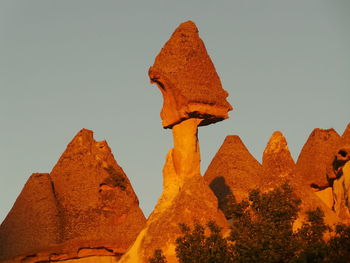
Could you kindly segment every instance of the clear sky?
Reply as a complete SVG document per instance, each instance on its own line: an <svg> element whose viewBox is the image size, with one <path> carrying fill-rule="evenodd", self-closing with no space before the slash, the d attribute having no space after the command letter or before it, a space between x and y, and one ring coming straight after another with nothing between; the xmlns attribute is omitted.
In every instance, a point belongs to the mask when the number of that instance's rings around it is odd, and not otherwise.
<svg viewBox="0 0 350 263"><path fill-rule="evenodd" d="M281 0L215 1L211 0L181 1L150 0L146 1L30 0L1 0L0 5L0 222L4 219L29 176L34 172L50 172L68 143L81 128L93 129L97 140L107 140L118 162L126 172L139 198L141 207L147 216L151 212L162 190L162 169L167 151L172 145L171 131L162 129L159 113L162 105L161 95L157 88L149 83L147 72L161 48L179 23L190 20L196 23L224 87L231 95L227 98L234 108L228 120L209 126L201 127L199 131L203 174L227 134L238 134L255 157L260 161L263 150L271 134L276 130L282 131L287 138L292 154L295 160L313 128L335 128L340 135L350 120L350 1L299 0L287 1Z"/></svg>

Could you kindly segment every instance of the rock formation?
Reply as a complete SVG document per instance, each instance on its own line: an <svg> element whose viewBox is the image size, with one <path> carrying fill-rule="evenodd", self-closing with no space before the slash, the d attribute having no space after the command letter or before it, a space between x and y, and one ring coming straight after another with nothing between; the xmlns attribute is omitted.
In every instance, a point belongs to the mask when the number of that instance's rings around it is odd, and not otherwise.
<svg viewBox="0 0 350 263"><path fill-rule="evenodd" d="M333 159L334 153L338 147L340 142L340 137L337 132L333 129L315 129L311 134L302 149L297 162L297 170L298 180L302 180L305 184L310 186L315 189L315 191L321 190L329 186L327 179L327 167L332 163Z"/></svg>
<svg viewBox="0 0 350 263"><path fill-rule="evenodd" d="M232 110L231 106L226 100L228 93L223 89L218 75L202 41L199 36L197 26L191 21L187 21L179 26L175 31L157 56L153 65L149 70L149 76L152 83L156 83L163 95L164 102L161 114L162 121L164 127L170 128L184 120L190 118L196 118L202 120L199 125L205 125L228 118L228 111Z"/></svg>
<svg viewBox="0 0 350 263"><path fill-rule="evenodd" d="M306 218L306 212L314 209L319 206L323 211L325 215L325 222L332 225L338 221L338 219L331 209L311 190L309 186L302 181L297 179L296 172L296 166L289 151L286 139L281 132L274 132L267 145L263 154L263 172L261 176L262 183L259 188L263 190L270 190L287 181L293 188L295 193L302 201L301 208L301 212L299 216L299 223Z"/></svg>
<svg viewBox="0 0 350 263"><path fill-rule="evenodd" d="M207 170L203 176L217 197L221 206L224 206L228 198L232 195L236 201L240 201L245 198L250 190L259 186L260 174L262 170L262 166L250 153L239 137L236 135L231 135L226 137L222 145L211 162Z"/></svg>
<svg viewBox="0 0 350 263"><path fill-rule="evenodd" d="M350 123L349 123L344 131L342 135L342 144L347 145L349 145L350 143Z"/></svg>
<svg viewBox="0 0 350 263"><path fill-rule="evenodd" d="M264 178L262 186L264 185L266 189L271 189L275 187L280 184L284 181L288 180L292 180L293 173L295 169L295 163L291 156L286 139L280 131L276 131L271 136L263 153L263 161L262 165L263 169L263 178Z"/></svg>
<svg viewBox="0 0 350 263"><path fill-rule="evenodd" d="M52 182L49 174L33 174L28 180L11 210L1 225L0 230L0 261L7 259L12 259L21 255L24 257L32 255L42 251L50 251L54 245L58 243L59 239L57 234L59 231L59 220L56 200L54 195Z"/></svg>
<svg viewBox="0 0 350 263"><path fill-rule="evenodd" d="M223 203L224 208L227 196L232 194L238 202L243 198L247 197L250 190L257 188L264 192L271 190L285 182L289 182L296 194L302 201L301 212L299 222L305 218L305 212L319 206L325 212L325 221L331 225L338 221L336 215L322 202L320 198L316 196L304 182L296 179L295 170L295 164L290 154L286 140L281 132L274 132L270 138L263 154L263 163L261 166L250 154L238 136L227 136L223 144L213 159L204 176L218 198L219 203Z"/></svg>
<svg viewBox="0 0 350 263"><path fill-rule="evenodd" d="M163 95L164 102L161 116L164 128L172 128L174 148L169 151L163 171L163 193L147 222L146 226L139 235L133 246L121 259L122 263L148 262L148 258L152 256L155 249L162 249L169 263L177 262L175 254L175 241L180 233L178 223L185 223L191 226L196 222L205 224L212 219L227 231L228 223L218 207L217 200L200 174L200 157L199 144L197 136L199 125L207 125L228 118L228 111L233 109L226 100L227 92L223 90L218 76L201 40L198 35L198 30L193 22L189 21L179 26L156 58L154 64L149 71L151 82L157 84Z"/></svg>
<svg viewBox="0 0 350 263"><path fill-rule="evenodd" d="M53 260L58 261L73 259L80 262L87 262L91 260L95 262L115 262L127 249L134 241L137 235L143 227L146 220L138 205L138 200L127 177L120 166L116 162L110 149L105 141L97 142L93 139L93 132L83 128L72 140L50 174L35 174L30 178L9 214L0 228L0 251L1 259L14 259L8 262L22 262L24 257L32 262Z"/></svg>
<svg viewBox="0 0 350 263"><path fill-rule="evenodd" d="M350 172L350 145L346 145L340 147L337 151L334 157L332 165L332 173L327 174L328 178L332 191L332 208L335 212L342 220L350 222Z"/></svg>

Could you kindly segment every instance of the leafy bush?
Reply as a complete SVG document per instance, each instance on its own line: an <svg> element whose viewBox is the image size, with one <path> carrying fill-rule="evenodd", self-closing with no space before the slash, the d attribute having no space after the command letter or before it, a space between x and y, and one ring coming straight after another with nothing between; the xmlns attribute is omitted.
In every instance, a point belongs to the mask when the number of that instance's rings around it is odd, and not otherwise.
<svg viewBox="0 0 350 263"><path fill-rule="evenodd" d="M301 200L295 195L292 188L286 183L269 192L263 194L258 190L254 190L249 193L249 198L238 203L233 198L225 207L225 213L232 221L231 234L226 238L222 236L221 229L213 222L209 222L206 227L196 223L193 229L184 224L180 224L182 235L176 241L176 254L180 263L256 263L260 262L269 263L343 263L350 262L350 226L336 225L335 234L328 243L323 240L324 232L332 230L324 222L324 214L320 208L307 212L307 219L297 231L293 231L293 225L300 211Z"/></svg>
<svg viewBox="0 0 350 263"><path fill-rule="evenodd" d="M149 258L149 263L166 263L167 261L165 257L162 252L162 250L158 249L154 251L154 254L152 258Z"/></svg>
<svg viewBox="0 0 350 263"><path fill-rule="evenodd" d="M184 236L177 238L176 243L177 244L176 251L177 258L178 258L180 263L209 263L213 262L228 263L232 262L232 255L229 244L227 239L223 238L221 233L221 229L215 222L209 221L207 226L210 231L209 237L205 235L205 229L202 225L197 223L192 231L188 226L184 224L180 224L180 228Z"/></svg>

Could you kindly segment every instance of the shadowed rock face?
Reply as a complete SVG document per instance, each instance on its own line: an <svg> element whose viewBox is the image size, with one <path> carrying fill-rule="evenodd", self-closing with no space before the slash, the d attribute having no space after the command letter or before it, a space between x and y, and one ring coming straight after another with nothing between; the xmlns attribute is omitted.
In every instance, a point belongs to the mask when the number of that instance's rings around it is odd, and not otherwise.
<svg viewBox="0 0 350 263"><path fill-rule="evenodd" d="M93 131L82 129L69 144L50 174L40 175L34 175L30 178L9 215L0 228L0 238L6 241L0 245L12 252L5 257L19 256L18 262L30 252L33 262L49 260L63 260L93 256L110 256L109 260L115 261L116 257L126 252L127 248L131 245L144 225L146 220L138 205L138 200L128 179L122 169L116 162L106 142L96 142L93 138ZM19 244L13 241L17 238L21 240Z"/></svg>
<svg viewBox="0 0 350 263"><path fill-rule="evenodd" d="M153 65L149 70L149 76L152 83L156 83L163 94L164 102L161 114L164 128L172 128L172 126L188 118L198 118L203 119L200 125L205 125L219 121L228 118L228 111L232 110L231 106L226 100L228 93L223 89L218 75L202 41L199 37L197 26L191 21L180 24L157 56Z"/></svg>
<svg viewBox="0 0 350 263"><path fill-rule="evenodd" d="M238 136L227 136L223 144L210 164L204 177L218 198L219 202L225 207L225 198L232 194L238 202L243 198L247 197L250 190L257 188L264 192L271 190L287 181L293 188L296 194L302 201L300 219L305 218L305 211L319 207L325 212L325 221L330 224L337 222L337 218L335 214L310 189L303 181L297 180L295 173L295 164L288 149L287 142L281 132L275 132L271 137L265 149L263 156L263 162L262 167L250 154Z"/></svg>
<svg viewBox="0 0 350 263"><path fill-rule="evenodd" d="M249 191L259 186L259 175L262 170L262 166L250 153L239 137L235 135L231 135L226 137L222 145L211 162L207 170L204 175L204 177L217 197L218 197L219 203L225 202L225 197L232 194L237 201L239 201L246 197Z"/></svg>
<svg viewBox="0 0 350 263"><path fill-rule="evenodd" d="M333 162L334 153L337 149L339 145L340 141L340 137L334 129L315 129L311 134L302 149L297 162L297 172L298 180L302 180L306 185L312 186L317 189L321 189L328 186L327 175L327 168Z"/></svg>

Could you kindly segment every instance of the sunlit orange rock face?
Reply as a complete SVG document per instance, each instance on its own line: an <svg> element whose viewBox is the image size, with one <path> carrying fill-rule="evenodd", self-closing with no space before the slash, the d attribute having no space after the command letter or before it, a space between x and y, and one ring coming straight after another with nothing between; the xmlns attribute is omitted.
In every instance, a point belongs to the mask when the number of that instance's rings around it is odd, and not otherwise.
<svg viewBox="0 0 350 263"><path fill-rule="evenodd" d="M72 140L50 174L35 174L30 178L9 214L0 228L0 251L1 259L13 259L9 262L20 262L25 258L30 262L53 260L82 259L78 262L85 262L90 256L95 256L94 262L115 262L127 249L133 242L145 223L145 218L138 204L138 200L127 177L115 160L106 142L95 142L92 131L83 129Z"/></svg>
<svg viewBox="0 0 350 263"><path fill-rule="evenodd" d="M240 201L247 196L247 194L250 190L259 186L260 174L262 170L262 166L250 153L238 135L228 135L225 139L222 145L214 157L204 175L205 179L217 197L220 203L224 203L227 196L232 195L235 197L236 201Z"/></svg>
<svg viewBox="0 0 350 263"><path fill-rule="evenodd" d="M156 83L162 92L164 101L161 117L165 128L171 128L174 142L174 148L169 150L163 172L163 192L154 210L148 219L146 227L142 230L134 244L122 258L121 263L147 262L156 249L162 249L169 263L177 262L175 251L175 240L180 235L179 224L184 223L192 227L196 222L205 224L212 219L223 228L225 233L228 229L228 223L223 214L219 209L217 199L200 174L200 154L198 138L198 126L207 125L228 118L228 111L233 109L226 100L228 93L222 89L219 78L201 40L198 35L198 30L193 22L189 21L179 26L156 58L153 67L148 71L152 83Z"/></svg>
<svg viewBox="0 0 350 263"><path fill-rule="evenodd" d="M264 192L271 190L285 182L289 182L296 194L302 201L300 220L304 219L306 211L314 208L318 206L325 212L325 219L327 223L332 224L336 223L338 219L334 212L302 181L297 179L295 172L296 166L290 154L286 140L281 132L274 132L268 142L263 154L263 162L261 166L252 155L248 151L238 136L227 136L223 144L213 159L206 172L204 177L218 198L220 203L224 208L227 198L231 195L238 201L247 197L250 190L257 188Z"/></svg>
<svg viewBox="0 0 350 263"><path fill-rule="evenodd" d="M338 134L334 129L314 129L301 151L297 161L297 172L299 180L305 181L303 182L316 190L321 189L328 186L327 175L326 177L327 168L332 162L335 152L339 145L341 137Z"/></svg>
<svg viewBox="0 0 350 263"><path fill-rule="evenodd" d="M199 125L205 125L219 121L228 118L227 112L233 109L226 99L228 93L223 89L218 75L202 41L199 36L197 27L192 21L188 21L181 24L175 31L157 56L153 65L149 70L149 76L152 83L156 83L163 94L164 102L161 114L164 127L169 128L186 119L193 117L203 119Z"/></svg>

